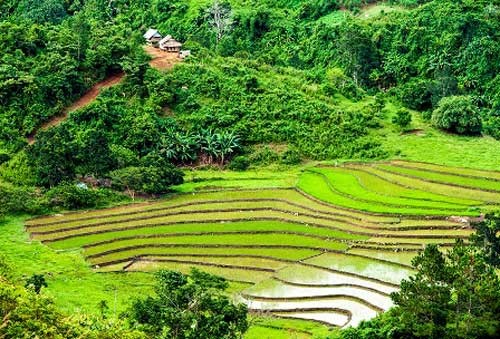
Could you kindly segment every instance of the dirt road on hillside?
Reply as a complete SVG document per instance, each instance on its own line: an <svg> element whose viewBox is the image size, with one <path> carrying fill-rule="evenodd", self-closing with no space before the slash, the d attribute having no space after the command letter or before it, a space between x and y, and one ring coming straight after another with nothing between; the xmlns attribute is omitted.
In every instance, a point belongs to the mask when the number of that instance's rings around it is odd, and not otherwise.
<svg viewBox="0 0 500 339"><path fill-rule="evenodd" d="M78 100L64 110L62 114L54 117L42 125L28 137L28 142L30 145L34 143L37 132L41 130L45 130L59 124L66 119L71 112L86 106L93 102L101 92L101 90L111 87L120 83L126 75L122 72L111 76L104 80L96 84ZM161 71L169 69L182 60L177 53L167 53L151 46L147 46L143 49L153 58L150 62L150 66Z"/></svg>

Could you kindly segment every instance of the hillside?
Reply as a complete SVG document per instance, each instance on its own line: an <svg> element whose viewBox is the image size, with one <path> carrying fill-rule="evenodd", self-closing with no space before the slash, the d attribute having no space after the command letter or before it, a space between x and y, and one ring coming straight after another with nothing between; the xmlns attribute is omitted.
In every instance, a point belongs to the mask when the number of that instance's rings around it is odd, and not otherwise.
<svg viewBox="0 0 500 339"><path fill-rule="evenodd" d="M0 337L18 337L31 318L40 337L99 337L107 328L118 336L179 338L210 337L285 338L492 337L500 328L499 312L467 308L461 298L472 298L470 290L482 290L473 297L494 310L498 292L498 237L500 197L500 1L402 0L387 1L269 0L147 0L143 1L5 0L0 7L0 117L0 292L20 300L0 305L13 308L8 314L0 312ZM196 288L206 288L218 300L210 306L227 305L227 320L218 320L204 313L174 311L169 319L160 319L152 300L169 294L153 283L186 281L178 293L201 293ZM410 295L414 285L441 271L447 273L430 278L445 284L449 290L429 289L430 304ZM39 320L35 311L11 320L17 306L31 301L53 317ZM150 42L142 34L153 28L162 36ZM458 278L479 267L480 274L460 283ZM191 267L225 278L227 282L192 271ZM31 280L42 285L34 295L29 289ZM471 267L454 262L468 256ZM161 276L164 269L185 273ZM425 314L436 311L437 316L428 321Z"/></svg>

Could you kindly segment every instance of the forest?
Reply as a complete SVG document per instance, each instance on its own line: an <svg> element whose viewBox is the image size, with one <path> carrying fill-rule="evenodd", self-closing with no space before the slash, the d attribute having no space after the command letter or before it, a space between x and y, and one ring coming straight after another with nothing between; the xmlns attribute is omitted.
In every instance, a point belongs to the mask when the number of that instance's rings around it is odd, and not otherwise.
<svg viewBox="0 0 500 339"><path fill-rule="evenodd" d="M457 143L490 142L487 153L469 147L480 157L488 158L488 170L500 171L500 4L500 0L249 0L0 0L0 207L0 221L5 224L11 217L43 215L62 211L108 207L163 196L194 177L193 171L230 170L235 172L262 168L293 169L303 165L351 161L383 161L401 156L407 150L393 142L392 136L418 135L425 126ZM156 274L156 297L135 301L117 322L106 315L108 305L102 304L97 316L67 317L46 297L23 286L6 258L0 261L0 337L29 337L27 330L40 334L44 323L51 324L40 337L138 338L142 337L181 338L241 337L248 328L244 306L231 303L224 293L230 287L224 280L197 270L177 275L163 270ZM464 282L460 275L467 269L482 271L469 282L481 292L475 301L498 311L498 276L498 262L485 258L487 250L498 255L498 214L490 225L497 233L489 234L493 248L458 243L449 253L430 246L413 261L417 276L401 284L401 291L392 297L397 307L362 325L329 335L347 338L450 337L473 337L474 332L493 338L499 330L500 319L484 310L474 313L461 300L472 295L463 289L452 295ZM151 56L145 51L143 34L151 27L176 37L192 55L165 72L150 67ZM184 319L174 319L175 309L162 312L158 298L175 292L180 303L196 294L208 311L195 310ZM93 102L64 116L65 109L101 81L124 73L124 81L103 91ZM422 282L432 280L431 301L414 298ZM210 314L210 303L227 313L224 321ZM440 302L448 305L425 320L424 314ZM478 316L477 327L464 329L470 317ZM61 121L48 129L42 126L63 115ZM202 299L208 289L216 298L211 300ZM188 330L192 322L199 324L199 332ZM443 153L441 164L456 155ZM35 318L35 312L45 312L45 318ZM466 260L478 259L469 267ZM441 290L442 281L450 289Z"/></svg>

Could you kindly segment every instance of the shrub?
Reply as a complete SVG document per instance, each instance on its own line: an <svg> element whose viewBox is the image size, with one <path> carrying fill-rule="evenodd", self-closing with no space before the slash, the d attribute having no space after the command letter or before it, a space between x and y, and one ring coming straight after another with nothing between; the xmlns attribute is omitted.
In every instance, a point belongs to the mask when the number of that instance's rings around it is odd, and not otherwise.
<svg viewBox="0 0 500 339"><path fill-rule="evenodd" d="M0 216L10 213L39 213L43 208L40 198L34 189L26 187L20 187L0 182Z"/></svg>
<svg viewBox="0 0 500 339"><path fill-rule="evenodd" d="M484 123L484 127L483 129L486 134L490 135L495 138L495 139L500 140L500 115L496 115L492 113L485 119Z"/></svg>
<svg viewBox="0 0 500 339"><path fill-rule="evenodd" d="M427 80L416 78L403 85L398 88L399 97L405 105L407 107L411 109L420 110L420 111L430 109L432 106L432 98L431 83Z"/></svg>
<svg viewBox="0 0 500 339"><path fill-rule="evenodd" d="M79 185L72 183L63 183L49 190L46 195L51 205L55 207L59 206L68 209L75 209L82 208L97 207L101 199L101 192L98 190L90 189L83 185Z"/></svg>
<svg viewBox="0 0 500 339"><path fill-rule="evenodd" d="M250 163L249 159L245 156L237 156L231 161L228 168L234 171L243 171L247 169L249 167Z"/></svg>
<svg viewBox="0 0 500 339"><path fill-rule="evenodd" d="M289 165L293 165L300 164L302 160L299 152L295 150L286 150L281 156L281 162L284 164Z"/></svg>
<svg viewBox="0 0 500 339"><path fill-rule="evenodd" d="M255 164L266 165L273 163L279 160L279 156L277 153L267 146L264 147L255 151L250 157L250 159L251 163Z"/></svg>
<svg viewBox="0 0 500 339"><path fill-rule="evenodd" d="M482 127L482 123L480 113L478 108L475 104L470 96L450 96L440 100L437 109L434 110L432 116L432 123L437 127L455 133L469 135L476 135L481 133Z"/></svg>
<svg viewBox="0 0 500 339"><path fill-rule="evenodd" d="M405 129L409 126L412 120L412 118L411 114L408 110L402 109L401 109L397 111L395 116L393 116L392 121L392 122L400 128L404 130Z"/></svg>
<svg viewBox="0 0 500 339"><path fill-rule="evenodd" d="M183 183L183 175L182 171L170 165L159 167L148 166L150 167L136 166L138 167L132 166L110 172L109 176L112 180L113 186L119 189L128 191L133 197L135 193L159 194L166 193L172 185L177 185Z"/></svg>

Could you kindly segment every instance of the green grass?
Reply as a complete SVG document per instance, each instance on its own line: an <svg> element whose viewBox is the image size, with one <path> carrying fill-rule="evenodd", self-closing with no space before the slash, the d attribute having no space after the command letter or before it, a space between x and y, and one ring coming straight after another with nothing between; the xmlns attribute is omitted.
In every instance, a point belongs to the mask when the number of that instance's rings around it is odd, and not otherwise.
<svg viewBox="0 0 500 339"><path fill-rule="evenodd" d="M422 179L436 181L441 183L457 185L472 188L484 190L493 190L500 191L500 181L493 181L485 179L474 178L470 178L456 175L425 171L392 165L380 164L375 167L388 171Z"/></svg>
<svg viewBox="0 0 500 339"><path fill-rule="evenodd" d="M279 259L296 261L321 253L318 251L303 249L283 249L275 248L271 249L267 248L233 248L229 250L226 248L211 248L189 247L179 247L163 248L159 248L153 248L139 249L117 252L93 259L92 260L92 264L99 264L112 261L130 259L130 258L151 255L165 256L176 255L194 255L194 254L202 256L229 255L265 256Z"/></svg>
<svg viewBox="0 0 500 339"><path fill-rule="evenodd" d="M263 169L253 170L251 169L243 172L223 171L217 170L195 171L186 171L186 182L181 185L172 187L174 191L181 192L192 192L205 189L228 188L243 188L247 189L267 187L294 187L300 171L296 168L292 168L284 171L279 171Z"/></svg>
<svg viewBox="0 0 500 339"><path fill-rule="evenodd" d="M287 319L283 319L272 317L251 317L250 320L251 327L244 337L246 339L299 339L320 338L324 338L328 335L330 331L329 327L315 322L301 320Z"/></svg>
<svg viewBox="0 0 500 339"><path fill-rule="evenodd" d="M306 237L298 235L280 234L250 234L228 235L220 235L215 234L211 235L191 236L178 236L162 238L140 239L122 240L107 244L86 248L85 255L92 255L99 254L106 251L120 249L126 247L135 246L168 245L173 245L177 244L184 245L195 245L199 244L225 246L235 245L246 246L257 246L261 245L268 246L300 246L308 248L320 248L332 250L345 250L348 245L338 242Z"/></svg>
<svg viewBox="0 0 500 339"><path fill-rule="evenodd" d="M82 256L80 251L58 252L36 241L31 242L22 228L26 217L10 217L0 225L0 246L2 254L15 268L16 280L22 281L33 274L44 274L49 286L42 292L55 298L56 305L64 311L70 313L76 313L80 312L97 313L97 304L104 299L110 307L112 312L120 313L130 306L130 301L135 298L146 295L152 291L152 279L150 275L142 274L125 275L121 274L102 275L94 273Z"/></svg>
<svg viewBox="0 0 500 339"><path fill-rule="evenodd" d="M191 203L192 204L210 201L223 200L228 201L232 199L279 199L315 210L319 212L341 216L348 218L360 219L372 222L391 222L395 218L380 216L372 216L364 214L360 211L350 211L340 210L334 206L330 206L319 203L304 196L292 189L282 190L265 190L228 191L196 193L176 195L167 199L157 202L149 204L132 205L109 209L90 211L83 213L72 213L68 214L42 217L28 221L28 225L37 224L76 220L82 218L94 218L98 220L117 214L132 213L146 213L152 209L172 208L181 204ZM227 203L233 204L232 201ZM39 229L44 229L44 226Z"/></svg>
<svg viewBox="0 0 500 339"><path fill-rule="evenodd" d="M373 19L385 13L388 13L396 11L402 11L406 10L402 7L396 6L392 6L382 3L378 4L373 4L369 5L362 9L358 16L359 17L366 20Z"/></svg>
<svg viewBox="0 0 500 339"><path fill-rule="evenodd" d="M482 205L493 196L491 192L428 182L417 178L411 186L405 176L383 171L372 164L362 165L347 164L343 167L314 167L280 168L238 173L222 171L195 171L188 174L186 183L175 188L178 192L158 201L95 211L44 217L30 221L32 232L55 231L51 234L34 236L40 240L49 240L64 236L71 238L48 243L49 247L34 242L27 245L21 218L13 228L25 238L17 243L13 262L22 266L33 254L25 246L35 246L48 254L39 259L35 269L50 276L48 293L54 293L58 304L65 303L67 311L91 310L103 298L113 307L116 292L117 314L125 308L135 296L151 293L152 278L149 273L163 268L188 272L192 267L223 276L232 281L230 293L239 293L258 283L260 287L272 287L274 276L289 282L288 292L316 291L322 305L327 305L329 299L321 295L323 287L332 294L333 306L345 301L347 308L354 307L355 299L343 297L340 291L361 299L368 295L345 287L350 284L383 292L376 305L385 305L384 295L396 289L391 285L378 282L372 278L395 284L412 273L407 266L414 255L428 243L452 244L455 237L467 237L471 231L441 217L431 221L421 217L445 215L477 215L478 211L469 207ZM258 322L245 338L280 338L281 334L309 338L318 334L310 321L266 319ZM484 185L484 179L456 174L458 169L439 166L441 180L464 180L469 183ZM239 187L245 190L199 191L225 187ZM416 165L409 170L432 175L434 168L420 171ZM131 260L135 260L125 274L109 273L122 270ZM92 272L89 265L99 266L100 275ZM313 198L305 196L290 187L298 187ZM307 267L300 260L323 268ZM308 324L312 329L303 328L296 324ZM301 304L310 307L315 303L306 302ZM346 288L330 288L341 284ZM85 234L94 230L99 234ZM82 261L87 255L89 263ZM269 296L270 289L262 293ZM5 239L12 237L6 232ZM290 332L281 328L291 328Z"/></svg>
<svg viewBox="0 0 500 339"><path fill-rule="evenodd" d="M411 134L402 135L398 133L386 130L388 129L383 130L384 136L384 147L390 152L394 154L399 153L399 158L405 160L426 162L441 165L470 168L485 170L498 170L500 162L500 141L496 140L491 137L475 137L461 136L445 133L431 127L425 122L423 122L420 114L415 113L413 116L412 128L422 129L421 135Z"/></svg>
<svg viewBox="0 0 500 339"><path fill-rule="evenodd" d="M278 202L270 202L262 201L251 203L221 203L186 206L181 209L173 208L159 211L134 214L133 215L125 214L119 216L94 218L81 220L70 220L45 226L34 226L29 228L31 232L40 232L64 230L68 231L86 228L90 229L94 227L97 229L111 228L131 226L144 221L157 223L168 222L205 221L224 219L228 220L232 219L266 217L282 218L304 222L318 220L329 220L340 225L347 225L355 223L361 225L368 225L373 226L376 224L361 221L340 215L331 215L315 211ZM300 219L295 218L300 215Z"/></svg>

